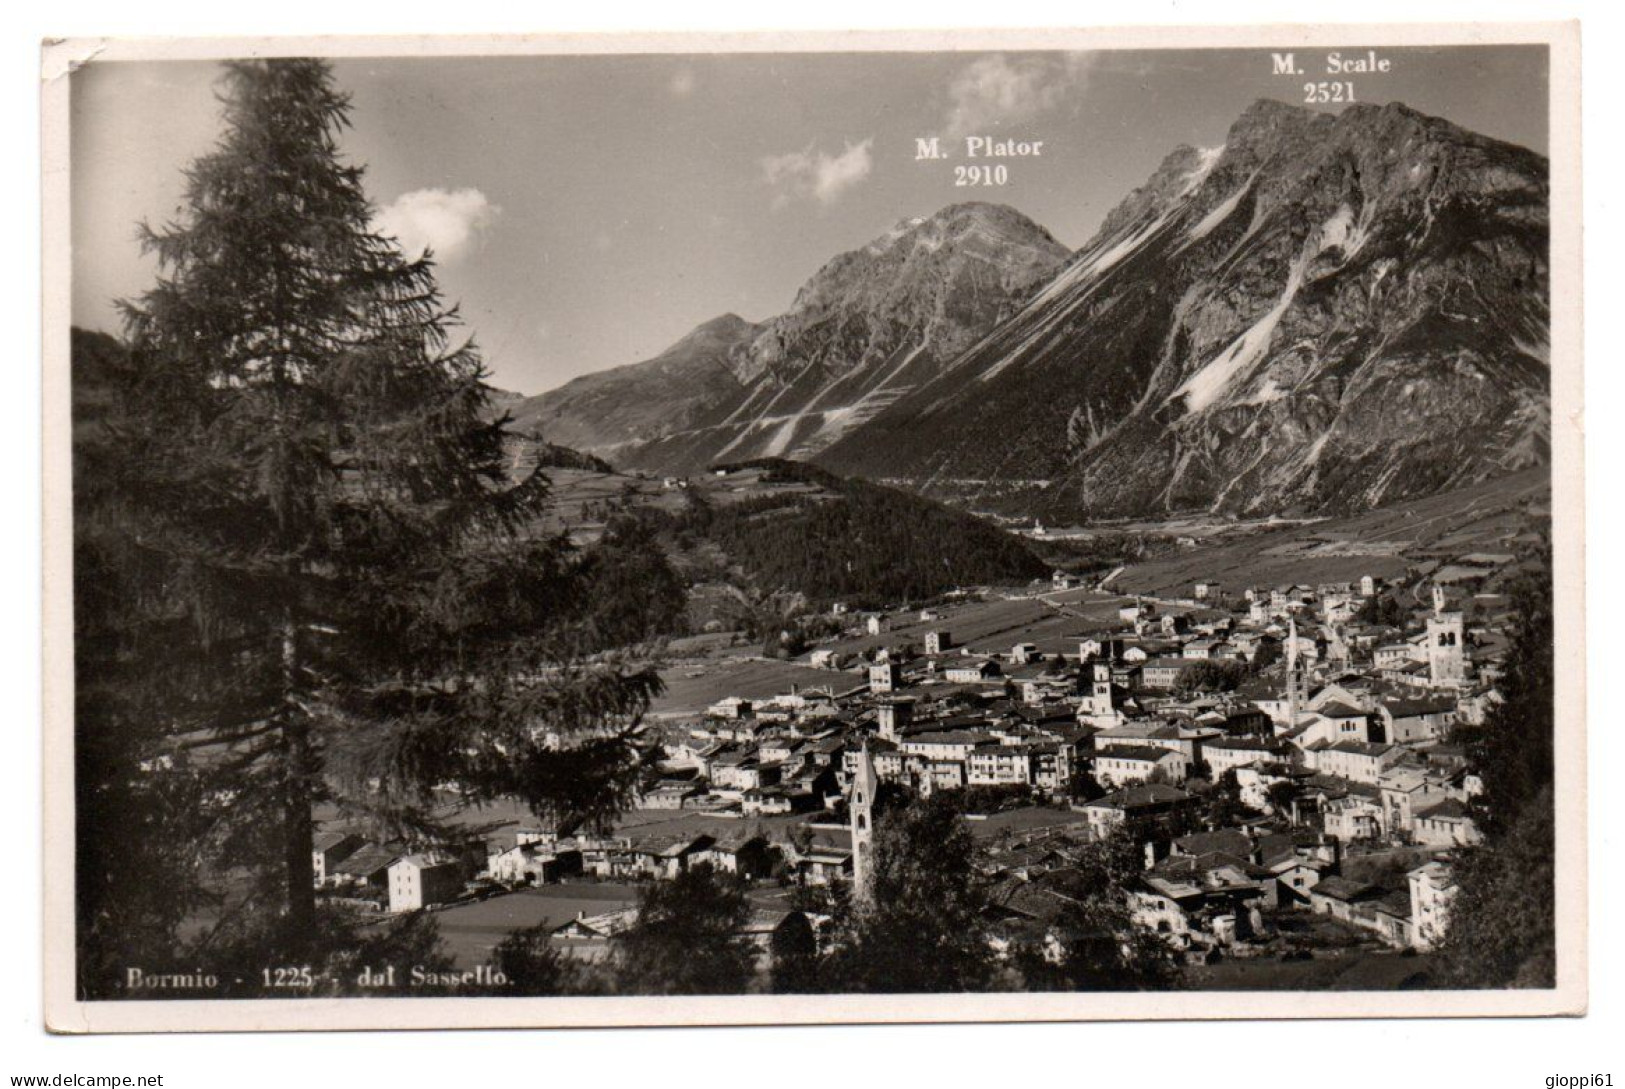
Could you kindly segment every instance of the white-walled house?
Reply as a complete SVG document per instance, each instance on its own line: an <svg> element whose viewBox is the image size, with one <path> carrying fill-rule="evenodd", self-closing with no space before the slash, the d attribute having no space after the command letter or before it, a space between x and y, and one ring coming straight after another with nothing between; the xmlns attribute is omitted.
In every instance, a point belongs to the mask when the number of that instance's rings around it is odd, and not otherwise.
<svg viewBox="0 0 1625 1089"><path fill-rule="evenodd" d="M464 882L462 863L426 854L410 854L397 859L388 869L389 909L392 913L417 910L453 899L462 889Z"/></svg>

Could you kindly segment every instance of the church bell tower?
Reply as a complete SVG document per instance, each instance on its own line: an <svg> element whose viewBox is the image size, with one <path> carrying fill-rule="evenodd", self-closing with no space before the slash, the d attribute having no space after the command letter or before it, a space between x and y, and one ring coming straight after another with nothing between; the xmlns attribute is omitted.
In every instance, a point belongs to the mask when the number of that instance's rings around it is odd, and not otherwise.
<svg viewBox="0 0 1625 1089"><path fill-rule="evenodd" d="M1449 610L1442 586L1434 585L1433 590L1433 614L1427 620L1427 647L1430 685L1439 688L1459 688L1466 682L1464 617L1460 611Z"/></svg>
<svg viewBox="0 0 1625 1089"><path fill-rule="evenodd" d="M867 903L872 893L872 850L874 797L878 782L866 741L860 751L849 800L853 869L853 892L855 903Z"/></svg>

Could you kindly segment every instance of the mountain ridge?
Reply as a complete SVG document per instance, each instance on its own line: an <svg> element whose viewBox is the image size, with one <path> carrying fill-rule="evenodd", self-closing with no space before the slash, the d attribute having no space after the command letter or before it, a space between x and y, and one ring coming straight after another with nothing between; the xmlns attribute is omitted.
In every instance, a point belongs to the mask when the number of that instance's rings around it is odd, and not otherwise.
<svg viewBox="0 0 1625 1089"><path fill-rule="evenodd" d="M654 360L605 373L598 386L639 401L647 426L604 425L550 437L630 468L681 473L754 457L788 457L1002 511L1072 519L1204 510L1253 514L1353 510L1514 472L1548 460L1547 166L1544 157L1398 104L1351 106L1334 115L1262 98L1237 117L1220 148L1177 147L1105 216L1093 239L1072 253L1014 208L971 201L908 220L818 269L785 313L752 326L737 318L730 337L698 355L697 378L662 393ZM554 390L526 405L569 399ZM568 405L550 423L569 423Z"/></svg>
<svg viewBox="0 0 1625 1089"><path fill-rule="evenodd" d="M694 472L719 459L814 454L929 374L1008 314L1068 256L1048 232L1014 209L984 202L950 204L931 216L906 219L865 245L838 255L823 265L799 288L790 309L747 330L701 373L711 384L680 396L676 413L641 433L625 427L580 425L582 414L610 415L609 408L580 400L582 392L613 390L618 398L645 396L653 365L689 340L687 336L654 360L601 372L596 385L581 379L527 401L515 415L543 427L564 427L570 444L633 468ZM737 386L719 378L724 366Z"/></svg>
<svg viewBox="0 0 1625 1089"><path fill-rule="evenodd" d="M1321 114L1263 99L1239 117L1218 151L1177 150L1103 221L1101 230L1021 312L948 367L936 383L889 407L858 436L833 446L821 460L844 472L878 476L925 490L1006 501L1051 518L1208 509L1244 512L1353 509L1509 472L1546 459L1545 159L1396 104Z"/></svg>

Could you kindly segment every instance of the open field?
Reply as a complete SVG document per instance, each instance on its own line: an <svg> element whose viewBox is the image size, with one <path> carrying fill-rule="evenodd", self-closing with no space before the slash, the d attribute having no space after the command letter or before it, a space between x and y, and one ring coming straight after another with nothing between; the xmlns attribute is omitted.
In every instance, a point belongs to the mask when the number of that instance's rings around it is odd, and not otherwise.
<svg viewBox="0 0 1625 1089"><path fill-rule="evenodd" d="M831 687L839 693L866 681L853 674L811 668L803 663L757 658L724 658L700 664L690 664L664 670L661 675L667 690L653 702L650 714L656 716L675 716L701 713L710 705L728 696L761 699L788 692L794 684L809 687Z"/></svg>
<svg viewBox="0 0 1625 1089"><path fill-rule="evenodd" d="M1516 538L1549 521L1550 477L1545 469L1525 472L1465 489L1405 502L1357 515L1232 537L1128 566L1110 585L1119 592L1188 597L1196 580L1216 580L1234 592L1248 586L1354 580L1365 574L1394 579L1415 563L1449 558L1471 551L1513 552Z"/></svg>
<svg viewBox="0 0 1625 1089"><path fill-rule="evenodd" d="M1072 831L1078 831L1088 826L1088 818L1084 813L1068 809L1054 809L1035 806L1024 806L1018 809L1006 810L984 816L972 816L967 819L967 825L973 837L979 841L991 841L1009 837Z"/></svg>
<svg viewBox="0 0 1625 1089"><path fill-rule="evenodd" d="M458 969L468 969L489 962L492 950L512 931L543 925L552 930L583 914L590 916L624 909L637 904L638 887L631 885L580 882L523 889L481 901L449 908L434 914L445 952L453 958Z"/></svg>
<svg viewBox="0 0 1625 1089"><path fill-rule="evenodd" d="M1076 590L1038 596L1018 595L1002 596L995 590L986 601L974 600L933 607L938 619L921 621L917 610L889 615L887 630L877 636L856 636L820 645L847 654L863 653L882 646L912 643L922 647L926 632L944 629L952 634L955 648L965 647L975 654L1005 653L1017 642L1034 642L1045 655L1060 652L1077 653L1077 635L1115 625L1121 597Z"/></svg>

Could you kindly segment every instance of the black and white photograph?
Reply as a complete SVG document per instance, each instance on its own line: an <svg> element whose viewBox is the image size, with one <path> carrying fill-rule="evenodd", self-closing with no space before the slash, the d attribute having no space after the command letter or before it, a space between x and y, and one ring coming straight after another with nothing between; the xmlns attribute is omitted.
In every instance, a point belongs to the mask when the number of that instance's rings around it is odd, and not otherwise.
<svg viewBox="0 0 1625 1089"><path fill-rule="evenodd" d="M1578 143L1573 25L1161 32L538 40L69 41L46 48L59 251L46 316L47 1016L54 1031L1582 1014L1588 1001L1580 447Z"/></svg>

